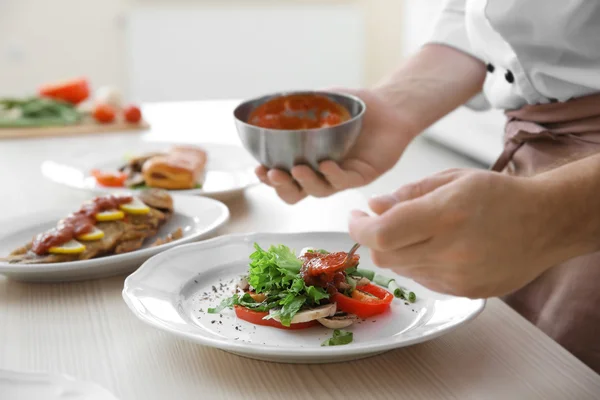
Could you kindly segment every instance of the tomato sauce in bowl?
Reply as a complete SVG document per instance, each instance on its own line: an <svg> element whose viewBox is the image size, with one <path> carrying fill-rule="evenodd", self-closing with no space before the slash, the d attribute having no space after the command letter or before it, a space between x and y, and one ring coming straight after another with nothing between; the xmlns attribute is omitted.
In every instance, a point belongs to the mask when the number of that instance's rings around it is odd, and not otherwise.
<svg viewBox="0 0 600 400"><path fill-rule="evenodd" d="M260 105L250 113L248 120L249 124L263 128L281 130L295 130L316 129L335 126L350 120L351 116L348 110L343 106L326 96L314 94L292 94L273 98Z"/></svg>

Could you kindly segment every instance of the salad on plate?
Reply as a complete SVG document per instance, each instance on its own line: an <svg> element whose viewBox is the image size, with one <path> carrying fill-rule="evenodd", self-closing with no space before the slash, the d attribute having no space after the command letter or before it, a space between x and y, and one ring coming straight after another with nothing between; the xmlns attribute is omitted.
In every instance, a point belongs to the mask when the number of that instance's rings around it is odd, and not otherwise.
<svg viewBox="0 0 600 400"><path fill-rule="evenodd" d="M285 245L273 245L266 250L255 244L255 251L251 254L248 273L238 283L235 293L221 301L217 307L208 309L208 313L220 313L227 308L233 309L237 318L253 324L288 330L305 329L321 325L334 330L332 337L323 342L324 346L349 344L352 340L352 332L342 330L358 321L388 312L395 297L411 303L416 302L416 295L399 286L394 280L359 267L360 256L356 254L349 258L347 252L330 252L321 249L305 248L298 255Z"/></svg>

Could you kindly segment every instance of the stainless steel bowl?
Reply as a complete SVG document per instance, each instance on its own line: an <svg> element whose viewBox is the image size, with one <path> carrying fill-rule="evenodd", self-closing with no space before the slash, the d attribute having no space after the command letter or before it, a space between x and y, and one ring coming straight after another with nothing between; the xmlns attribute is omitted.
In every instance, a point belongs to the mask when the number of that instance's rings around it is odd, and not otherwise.
<svg viewBox="0 0 600 400"><path fill-rule="evenodd" d="M317 91L298 91L277 93L246 101L239 105L234 112L236 127L240 138L245 148L253 155L256 160L266 167L282 169L289 172L293 166L303 164L308 165L317 170L320 162L327 160L332 160L338 162L343 159L354 144L361 130L363 118L366 108L364 102L357 97L345 94ZM261 128L247 123L250 114L257 107L272 98L292 94L316 94L326 96L345 107L349 112L352 119L336 126L316 129L300 130L282 130Z"/></svg>

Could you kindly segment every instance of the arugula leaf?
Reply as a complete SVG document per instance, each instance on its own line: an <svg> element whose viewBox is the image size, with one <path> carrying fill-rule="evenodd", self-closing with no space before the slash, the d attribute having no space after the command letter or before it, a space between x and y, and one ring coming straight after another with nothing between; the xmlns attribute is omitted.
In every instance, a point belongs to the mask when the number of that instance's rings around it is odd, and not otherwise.
<svg viewBox="0 0 600 400"><path fill-rule="evenodd" d="M322 288L313 286L309 286L307 287L306 288L306 292L308 296L312 301L313 302L319 304L320 300L327 299L329 298L329 294Z"/></svg>
<svg viewBox="0 0 600 400"><path fill-rule="evenodd" d="M238 294L234 294L234 295L228 298L223 299L219 305L215 308L208 308L207 312L213 314L219 313L226 308L231 308L239 303L239 296Z"/></svg>
<svg viewBox="0 0 600 400"><path fill-rule="evenodd" d="M351 343L353 340L353 333L348 331L335 329L333 333L333 336L322 343L321 346L330 346L345 345Z"/></svg>
<svg viewBox="0 0 600 400"><path fill-rule="evenodd" d="M274 316L278 316L282 325L289 327L293 318L298 312L305 303L306 301L306 297L301 295L299 296L288 296L281 302L285 301L282 308L276 312L270 315L271 319Z"/></svg>

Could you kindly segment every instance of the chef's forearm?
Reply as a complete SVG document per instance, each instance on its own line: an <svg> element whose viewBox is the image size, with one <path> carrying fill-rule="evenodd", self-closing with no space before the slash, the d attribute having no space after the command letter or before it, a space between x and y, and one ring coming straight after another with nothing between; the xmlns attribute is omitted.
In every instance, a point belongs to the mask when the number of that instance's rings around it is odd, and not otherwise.
<svg viewBox="0 0 600 400"><path fill-rule="evenodd" d="M392 74L384 79L375 89L379 93L399 111L410 126L411 133L415 136L444 116L466 102L481 91L486 74L485 65L480 61L458 50L447 46L435 44L428 44Z"/></svg>
<svg viewBox="0 0 600 400"><path fill-rule="evenodd" d="M566 259L600 250L600 153L563 166L542 174L534 178L540 189L539 194L544 199L542 207L547 211L540 211L548 221L542 221L540 234L551 235L548 240L556 244L560 249L562 258Z"/></svg>

